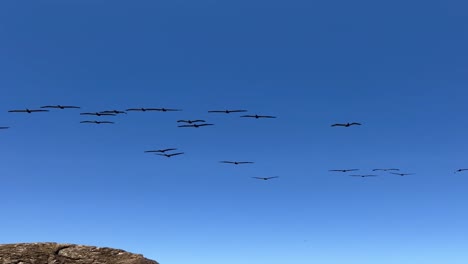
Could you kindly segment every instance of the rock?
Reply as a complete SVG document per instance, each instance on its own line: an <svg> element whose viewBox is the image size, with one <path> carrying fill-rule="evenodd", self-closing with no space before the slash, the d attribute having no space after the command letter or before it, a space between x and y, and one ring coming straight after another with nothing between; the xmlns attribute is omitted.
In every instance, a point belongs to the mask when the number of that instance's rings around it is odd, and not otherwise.
<svg viewBox="0 0 468 264"><path fill-rule="evenodd" d="M45 243L20 243L18 244L0 244L0 264L158 264L158 262L144 258L143 255L129 253L122 250L103 247L97 247L69 244Z"/></svg>

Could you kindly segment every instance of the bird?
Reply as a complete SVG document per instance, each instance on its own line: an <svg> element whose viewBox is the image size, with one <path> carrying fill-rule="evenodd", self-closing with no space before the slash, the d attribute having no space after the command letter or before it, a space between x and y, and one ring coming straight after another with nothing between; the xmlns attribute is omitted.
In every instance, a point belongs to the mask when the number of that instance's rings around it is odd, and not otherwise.
<svg viewBox="0 0 468 264"><path fill-rule="evenodd" d="M9 129L9 127L0 127L0 129Z"/></svg>
<svg viewBox="0 0 468 264"><path fill-rule="evenodd" d="M371 171L399 171L399 169L394 168L391 168L387 169L374 169Z"/></svg>
<svg viewBox="0 0 468 264"><path fill-rule="evenodd" d="M177 150L177 148L168 148L168 149L152 150L143 151L146 153L151 153L158 152L163 153L168 151Z"/></svg>
<svg viewBox="0 0 468 264"><path fill-rule="evenodd" d="M204 120L179 120L176 122L181 123L185 123L192 124L198 122L207 122Z"/></svg>
<svg viewBox="0 0 468 264"><path fill-rule="evenodd" d="M333 169L335 170L330 170L328 171L339 172L343 172L356 171L360 169Z"/></svg>
<svg viewBox="0 0 468 264"><path fill-rule="evenodd" d="M124 111L114 110L105 110L107 111L102 111L98 113L104 113L104 114L108 113L113 114L128 114Z"/></svg>
<svg viewBox="0 0 468 264"><path fill-rule="evenodd" d="M278 176L275 176L271 177L251 177L253 178L261 180L269 180L274 178L278 178Z"/></svg>
<svg viewBox="0 0 468 264"><path fill-rule="evenodd" d="M150 111L158 111L158 109L156 108L130 108L125 110L126 111L143 111L141 112Z"/></svg>
<svg viewBox="0 0 468 264"><path fill-rule="evenodd" d="M455 173L460 172L468 170L468 169L459 169L454 172Z"/></svg>
<svg viewBox="0 0 468 264"><path fill-rule="evenodd" d="M376 177L379 175L370 174L366 174L368 175L350 175L348 176L355 177Z"/></svg>
<svg viewBox="0 0 468 264"><path fill-rule="evenodd" d="M360 123L355 122L351 123L341 124L339 123L331 125L333 127L338 126L349 127L355 125L363 125Z"/></svg>
<svg viewBox="0 0 468 264"><path fill-rule="evenodd" d="M183 111L180 109L174 109L160 108L155 108L156 111L168 112L169 111Z"/></svg>
<svg viewBox="0 0 468 264"><path fill-rule="evenodd" d="M157 155L164 156L169 158L173 156L184 154L184 152L178 152L180 153L164 154L166 153L162 154L155 154Z"/></svg>
<svg viewBox="0 0 468 264"><path fill-rule="evenodd" d="M197 124L185 125L181 125L177 127L192 127L196 128L204 126L210 126L215 124L211 124L205 123L207 124Z"/></svg>
<svg viewBox="0 0 468 264"><path fill-rule="evenodd" d="M109 113L95 112L93 113L88 112L84 113L80 113L80 115L88 115L103 116L115 116L116 114Z"/></svg>
<svg viewBox="0 0 468 264"><path fill-rule="evenodd" d="M247 118L257 118L255 119L262 118L277 118L274 116L262 115L258 115L257 114L253 115L244 115L240 117Z"/></svg>
<svg viewBox="0 0 468 264"><path fill-rule="evenodd" d="M81 108L77 106L72 106L56 105L49 105L45 106L41 106L41 108L47 108L62 109L77 109Z"/></svg>
<svg viewBox="0 0 468 264"><path fill-rule="evenodd" d="M9 110L8 112L26 113L27 113L31 114L29 113L40 112L49 112L49 110L39 109L41 110L36 110L24 109L24 110L22 109L20 110Z"/></svg>
<svg viewBox="0 0 468 264"><path fill-rule="evenodd" d="M82 121L79 123L87 123L102 124L114 124L114 122L108 121Z"/></svg>
<svg viewBox="0 0 468 264"><path fill-rule="evenodd" d="M247 110L211 110L207 112L212 113L224 113L228 114L231 113L243 112L247 112Z"/></svg>
<svg viewBox="0 0 468 264"><path fill-rule="evenodd" d="M255 162L241 161L220 161L220 163L225 163L238 165L241 164L252 164Z"/></svg>
<svg viewBox="0 0 468 264"><path fill-rule="evenodd" d="M391 174L402 176L411 175L415 174L413 173L395 173L391 172Z"/></svg>

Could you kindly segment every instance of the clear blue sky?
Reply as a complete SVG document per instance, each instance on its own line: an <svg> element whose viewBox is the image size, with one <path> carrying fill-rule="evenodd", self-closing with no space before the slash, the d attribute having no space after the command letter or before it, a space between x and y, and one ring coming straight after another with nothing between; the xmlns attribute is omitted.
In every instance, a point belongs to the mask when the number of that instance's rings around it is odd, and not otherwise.
<svg viewBox="0 0 468 264"><path fill-rule="evenodd" d="M0 126L10 126L10 130L0 130L0 211L0 243L53 241L113 247L143 254L164 264L286 264L376 264L466 264L468 243L468 174L453 174L454 169L467 167L468 32L467 3L463 1L260 1L143 1L1 1L0 6ZM185 110L177 113L136 113L106 118L118 122L113 125L85 125L78 113L131 107L173 107ZM405 177L382 173L376 178L355 178L339 173L329 173L329 169L360 168L364 174L377 167L394 167L417 174ZM238 114L226 115L207 114L208 109L246 108L251 113L277 115L277 120L240 119ZM78 105L83 109L31 114L7 113L9 109L34 108L50 104ZM177 128L176 119L202 118L216 125L197 129ZM177 147L186 154L168 159L142 152L150 148ZM217 162L226 159L255 161L253 165L231 166ZM331 128L332 122L362 122L361 127ZM271 181L254 181L255 177L281 176Z"/></svg>

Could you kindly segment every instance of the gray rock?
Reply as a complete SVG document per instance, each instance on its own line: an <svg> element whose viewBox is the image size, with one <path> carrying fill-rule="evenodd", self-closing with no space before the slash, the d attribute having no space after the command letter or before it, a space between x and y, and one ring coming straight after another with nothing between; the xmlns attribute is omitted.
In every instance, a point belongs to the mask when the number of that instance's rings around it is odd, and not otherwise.
<svg viewBox="0 0 468 264"><path fill-rule="evenodd" d="M69 244L45 243L20 243L18 244L0 244L0 264L158 264L158 262L144 258L142 255L129 253L122 250L103 247L97 247Z"/></svg>

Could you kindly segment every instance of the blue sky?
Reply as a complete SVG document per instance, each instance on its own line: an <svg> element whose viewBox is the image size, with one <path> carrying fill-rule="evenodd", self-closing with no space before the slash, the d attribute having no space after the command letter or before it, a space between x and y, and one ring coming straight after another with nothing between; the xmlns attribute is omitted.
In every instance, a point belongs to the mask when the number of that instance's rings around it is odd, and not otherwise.
<svg viewBox="0 0 468 264"><path fill-rule="evenodd" d="M466 209L468 174L453 174L454 169L468 167L466 159L468 59L467 4L462 1L281 1L248 1L107 1L3 1L0 5L0 125L12 128L0 131L1 185L0 243L51 241L113 247L143 254L162 263L331 264L414 264L465 263L468 258L468 213ZM184 109L173 113L135 113L109 118L117 124L99 126L80 124L80 112L128 108L133 107L169 107ZM396 167L415 174L405 178L381 172L380 177L364 179L328 172L329 169L360 168L364 174L377 167ZM247 108L249 113L276 115L275 120L254 120L239 118L238 114L223 115L207 114L208 109ZM33 108L52 104L77 105L83 109L33 114L7 113L10 109ZM175 147L186 154L171 159L145 154L144 149ZM177 128L176 120L199 118L212 122L215 126L196 129ZM250 160L256 164L241 166L220 165L219 160ZM360 127L330 128L334 122L362 122ZM280 176L272 181L257 181L250 177Z"/></svg>

